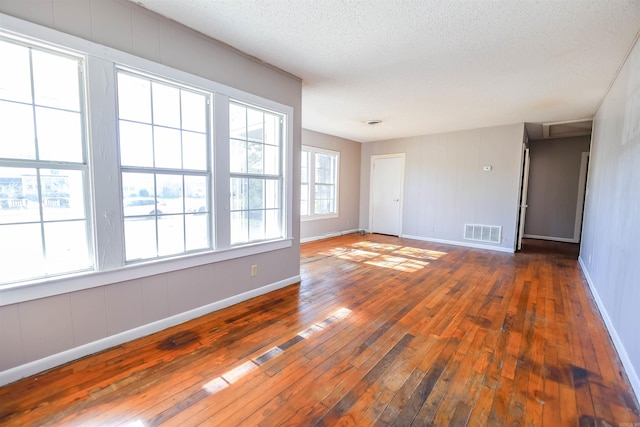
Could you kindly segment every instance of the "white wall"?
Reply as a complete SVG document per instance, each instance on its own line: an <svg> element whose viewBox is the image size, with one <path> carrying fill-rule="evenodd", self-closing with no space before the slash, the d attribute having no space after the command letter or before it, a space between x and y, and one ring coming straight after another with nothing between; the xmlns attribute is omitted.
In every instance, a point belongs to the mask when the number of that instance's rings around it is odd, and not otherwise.
<svg viewBox="0 0 640 427"><path fill-rule="evenodd" d="M309 130L302 129L302 144L308 146L336 151L340 153L339 188L339 212L337 218L302 220L300 225L301 240L311 240L352 231L358 229L359 217L360 169L361 143Z"/></svg>
<svg viewBox="0 0 640 427"><path fill-rule="evenodd" d="M634 388L636 395L640 397L640 334L638 330L640 323L640 86L640 44L636 44L594 118L594 124L580 258L584 270Z"/></svg>
<svg viewBox="0 0 640 427"><path fill-rule="evenodd" d="M522 158L523 124L510 125L456 132L365 143L362 148L360 208L360 227L367 230L369 222L370 166L372 154L406 153L402 235L409 237L473 246L478 243L463 239L464 223L502 226L502 241L498 246L487 243L481 245L510 252L514 249ZM490 172L483 172L484 165L493 166Z"/></svg>
<svg viewBox="0 0 640 427"><path fill-rule="evenodd" d="M293 202L293 242L288 248L198 266L43 298L26 300L12 304L0 304L0 385L50 367L148 333L265 291L298 281L299 275L299 223L299 206ZM301 81L287 74L256 62L229 47L152 13L130 2L117 0L0 0L0 12L135 55L293 107L294 111L293 140L293 170L299 170L299 157L301 130ZM299 174L294 174L292 200L299 200ZM254 263L260 266L259 275L252 278L249 271Z"/></svg>

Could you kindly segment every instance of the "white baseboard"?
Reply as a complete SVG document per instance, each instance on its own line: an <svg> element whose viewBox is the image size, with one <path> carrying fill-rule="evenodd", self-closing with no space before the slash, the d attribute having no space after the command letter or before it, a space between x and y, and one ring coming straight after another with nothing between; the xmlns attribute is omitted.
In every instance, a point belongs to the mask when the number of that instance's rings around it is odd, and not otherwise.
<svg viewBox="0 0 640 427"><path fill-rule="evenodd" d="M292 277L203 306L129 330L55 354L0 372L0 386L5 385L18 380L44 371L77 359L96 353L132 340L143 337L215 311L298 282L301 280L300 274Z"/></svg>
<svg viewBox="0 0 640 427"><path fill-rule="evenodd" d="M480 249L484 249L502 252L509 253L514 253L514 249L496 246L486 245L467 242L455 241L441 239L431 238L419 236L409 235L404 234L399 237L410 239L432 242L466 247Z"/></svg>
<svg viewBox="0 0 640 427"><path fill-rule="evenodd" d="M548 236L533 235L529 234L524 234L523 236L524 238L528 238L542 240L556 241L560 242L571 243L579 243L579 239L569 238L556 237Z"/></svg>
<svg viewBox="0 0 640 427"><path fill-rule="evenodd" d="M300 243L305 243L318 240L326 239L328 238L341 236L343 235L355 233L359 231L359 229L351 229L353 230L348 230L336 232L328 233L322 235L309 237L300 239Z"/></svg>
<svg viewBox="0 0 640 427"><path fill-rule="evenodd" d="M601 299L590 276L581 256L579 256L578 259L580 265L583 273L589 286L594 299L607 329L628 377L637 400L640 401L640 379L615 328Z"/></svg>

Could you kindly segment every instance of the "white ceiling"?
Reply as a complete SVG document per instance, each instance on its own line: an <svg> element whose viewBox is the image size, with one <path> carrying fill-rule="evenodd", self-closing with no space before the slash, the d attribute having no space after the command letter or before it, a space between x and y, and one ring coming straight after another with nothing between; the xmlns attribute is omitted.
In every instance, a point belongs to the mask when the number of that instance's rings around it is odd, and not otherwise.
<svg viewBox="0 0 640 427"><path fill-rule="evenodd" d="M640 30L640 0L231 0L143 0L136 3L300 77L303 82L302 123L305 128L363 142L520 122L552 122L592 118ZM373 126L364 124L369 119L381 119L383 123Z"/></svg>

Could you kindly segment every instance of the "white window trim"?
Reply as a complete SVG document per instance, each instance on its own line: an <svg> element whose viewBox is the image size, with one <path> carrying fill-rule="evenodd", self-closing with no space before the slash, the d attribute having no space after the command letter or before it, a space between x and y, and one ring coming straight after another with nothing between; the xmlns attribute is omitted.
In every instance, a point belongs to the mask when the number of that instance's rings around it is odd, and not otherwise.
<svg viewBox="0 0 640 427"><path fill-rule="evenodd" d="M315 181L315 162L313 161L315 158L315 153L327 154L336 156L336 171L335 194L335 202L336 212L329 214L316 214L300 215L301 222L330 219L339 217L339 194L340 172L340 152L336 151L312 146L302 145L301 151L309 151L312 155L310 156L308 168L309 172L309 180L308 184L310 189L309 200L309 210L313 209L314 196L313 196Z"/></svg>
<svg viewBox="0 0 640 427"><path fill-rule="evenodd" d="M88 128L88 162L90 166L91 216L95 249L95 271L41 278L0 286L0 306L81 290L167 272L293 247L293 222L292 179L293 157L293 107L249 93L179 70L49 28L0 13L0 33L16 37L51 48L57 46L85 57ZM126 265L124 258L124 224L119 191L114 191L114 185L121 187L117 139L116 78L116 65L182 83L213 93L212 121L213 125L212 139L219 142L212 145L212 223L215 249L208 251ZM229 201L228 194L229 160L228 144L223 143L228 137L228 106L229 98L282 114L285 118L283 141L283 238L233 247L229 243Z"/></svg>

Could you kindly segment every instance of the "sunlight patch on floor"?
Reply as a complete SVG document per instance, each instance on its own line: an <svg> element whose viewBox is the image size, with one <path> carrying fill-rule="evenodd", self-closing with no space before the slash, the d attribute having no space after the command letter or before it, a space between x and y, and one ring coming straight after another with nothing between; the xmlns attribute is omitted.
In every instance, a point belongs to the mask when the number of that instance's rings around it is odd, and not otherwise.
<svg viewBox="0 0 640 427"><path fill-rule="evenodd" d="M366 261L365 264L386 268L392 269L405 272L414 272L423 268L430 263L428 262L400 257L394 256L382 256L381 259L378 259L370 261Z"/></svg>
<svg viewBox="0 0 640 427"><path fill-rule="evenodd" d="M362 263L378 267L392 269L399 271L412 273L426 267L429 263L438 259L447 254L446 252L418 248L407 246L377 243L368 241L363 241L352 244L347 247L336 247L326 251L320 252L321 255L329 256L349 261Z"/></svg>
<svg viewBox="0 0 640 427"><path fill-rule="evenodd" d="M236 382L247 374L266 362L281 354L296 343L308 337L317 332L322 330L329 325L345 319L350 316L352 312L350 309L344 307L339 309L323 320L298 333L295 337L286 342L274 347L255 358L244 362L203 385L203 389L209 394L214 394Z"/></svg>

